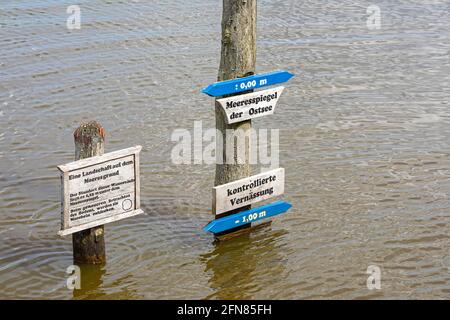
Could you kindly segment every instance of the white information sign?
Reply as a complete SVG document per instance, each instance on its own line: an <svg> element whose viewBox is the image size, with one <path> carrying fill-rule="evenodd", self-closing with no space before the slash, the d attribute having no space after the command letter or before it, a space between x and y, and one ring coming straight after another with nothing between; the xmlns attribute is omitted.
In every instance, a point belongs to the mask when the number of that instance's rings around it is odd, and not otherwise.
<svg viewBox="0 0 450 320"><path fill-rule="evenodd" d="M273 170L218 186L213 188L213 212L217 215L264 200L283 194L284 190L285 172L284 168L279 168L274 170Z"/></svg>
<svg viewBox="0 0 450 320"><path fill-rule="evenodd" d="M57 167L61 171L62 193L62 209L61 230L57 233L62 236L143 213L140 207L139 153L142 147L137 146L101 155L76 161Z"/></svg>
<svg viewBox="0 0 450 320"><path fill-rule="evenodd" d="M226 115L226 119L228 124L239 122L250 119L273 114L279 98L285 87L281 86L278 87L246 94L234 96L216 100L222 108Z"/></svg>

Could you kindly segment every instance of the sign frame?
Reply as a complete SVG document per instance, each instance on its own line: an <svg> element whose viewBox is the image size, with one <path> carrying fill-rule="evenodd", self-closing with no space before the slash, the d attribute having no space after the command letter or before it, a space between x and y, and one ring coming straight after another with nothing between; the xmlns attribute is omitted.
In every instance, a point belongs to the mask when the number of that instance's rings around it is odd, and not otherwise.
<svg viewBox="0 0 450 320"><path fill-rule="evenodd" d="M61 229L57 234L61 236L64 236L87 229L124 219L130 217L138 215L143 213L140 207L140 163L139 156L143 146L132 147L107 153L103 155L86 158L75 161L62 165L56 166L60 170L61 188ZM70 193L69 188L69 175L71 171L77 170L126 157L128 156L134 156L134 175L135 179L134 184L134 193L135 197L134 202L135 207L134 210L120 214L105 217L79 225L70 227L69 224Z"/></svg>

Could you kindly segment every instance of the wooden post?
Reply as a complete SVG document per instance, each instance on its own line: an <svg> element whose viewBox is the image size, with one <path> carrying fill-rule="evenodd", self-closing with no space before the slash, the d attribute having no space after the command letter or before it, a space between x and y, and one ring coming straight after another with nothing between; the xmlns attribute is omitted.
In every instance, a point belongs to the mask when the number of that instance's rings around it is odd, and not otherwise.
<svg viewBox="0 0 450 320"><path fill-rule="evenodd" d="M72 234L73 246L73 258L75 264L102 264L106 262L104 232L104 226L103 225L88 229ZM91 121L80 125L74 132L75 150L75 160L78 160L95 156L103 155L104 151L105 135L104 129L97 121Z"/></svg>
<svg viewBox="0 0 450 320"><path fill-rule="evenodd" d="M218 75L218 81L223 81L231 79L253 75L255 73L256 55L256 26L257 0L223 0L222 31L221 56L220 65ZM227 129L240 130L246 131L251 130L252 125L250 120L228 125L225 120L225 116L219 104L216 102L215 108L216 124L216 128L222 133L223 143L217 145L218 148L223 148L223 162L216 164L215 185L219 185L250 176L251 175L250 158L250 145L246 143L245 158L245 163L239 165L236 160L239 153L235 148L234 163L227 163L226 146L227 142L225 138ZM250 205L237 210L233 210L220 216L223 217L240 211L249 209ZM234 232L243 228L248 228L250 224L239 227L225 232L227 233ZM240 94L248 93L248 91Z"/></svg>

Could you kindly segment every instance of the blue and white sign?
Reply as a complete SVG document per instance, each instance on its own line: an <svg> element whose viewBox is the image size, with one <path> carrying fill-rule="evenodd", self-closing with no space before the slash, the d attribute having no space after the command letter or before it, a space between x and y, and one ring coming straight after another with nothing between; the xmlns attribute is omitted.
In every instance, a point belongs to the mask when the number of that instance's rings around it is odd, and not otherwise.
<svg viewBox="0 0 450 320"><path fill-rule="evenodd" d="M202 92L211 96L215 97L222 96L230 94L234 94L245 91L256 89L263 87L270 86L286 82L295 75L283 70L267 73L261 74L219 82L214 83L203 89Z"/></svg>
<svg viewBox="0 0 450 320"><path fill-rule="evenodd" d="M278 215L283 213L290 209L293 206L289 203L284 201L277 201L272 203L259 207L244 211L225 217L214 220L209 223L203 230L207 232L218 233L228 230L253 222Z"/></svg>

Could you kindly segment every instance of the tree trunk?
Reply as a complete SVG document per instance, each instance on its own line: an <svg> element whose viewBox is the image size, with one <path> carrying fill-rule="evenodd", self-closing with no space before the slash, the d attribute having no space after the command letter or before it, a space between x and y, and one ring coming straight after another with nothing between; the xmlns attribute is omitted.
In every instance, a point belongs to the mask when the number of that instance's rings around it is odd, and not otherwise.
<svg viewBox="0 0 450 320"><path fill-rule="evenodd" d="M223 81L236 78L249 76L255 74L256 56L256 26L257 0L223 0L222 31L221 56L220 65L218 75L218 81ZM216 101L215 105L216 127L222 134L222 139L217 139L217 146L216 151L222 148L222 159L218 159L218 163L216 164L215 185L220 185L247 177L251 175L250 158L250 140L247 140L245 147L245 160L238 164L238 155L242 153L236 149L240 146L238 145L233 145L234 155L227 155L227 143L235 143L234 138L227 141L226 136L227 130L242 130L247 137L252 127L251 120L241 122L227 125L225 115L218 103ZM250 227L250 223L246 225L232 229L216 235L217 238ZM220 217L227 216L241 211L250 209L251 205L221 214ZM244 94L252 91L247 91L239 94Z"/></svg>
<svg viewBox="0 0 450 320"><path fill-rule="evenodd" d="M106 262L104 232L104 226L102 225L72 234L73 248L73 258L75 264L102 264ZM103 128L99 123L92 121L81 125L74 133L75 147L75 160L78 160L95 156L103 155L104 151L105 132Z"/></svg>
<svg viewBox="0 0 450 320"><path fill-rule="evenodd" d="M255 74L256 54L256 26L257 0L223 0L222 33L221 58L218 76L218 81L222 81ZM250 146L246 144L245 160L244 164L237 164L237 153L235 149L234 163L227 163L226 160L226 141L226 130L228 129L249 131L251 128L251 120L241 122L229 125L226 123L225 116L216 102L215 112L216 116L216 127L222 134L222 138L223 144L216 147L223 148L223 161L216 165L215 185L219 185L250 176L251 172L249 157L250 155Z"/></svg>

